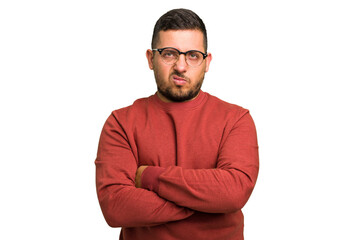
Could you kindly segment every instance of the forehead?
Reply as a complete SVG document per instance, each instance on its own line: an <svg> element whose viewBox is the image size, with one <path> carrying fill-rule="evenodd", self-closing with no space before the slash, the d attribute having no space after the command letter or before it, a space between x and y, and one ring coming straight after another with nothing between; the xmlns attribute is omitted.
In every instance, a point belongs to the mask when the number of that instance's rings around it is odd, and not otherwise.
<svg viewBox="0 0 360 240"><path fill-rule="evenodd" d="M193 50L197 50L204 51L204 44L203 33L199 30L168 30L166 31L160 31L159 34L159 40L157 48L169 47L173 47L178 49L181 51Z"/></svg>

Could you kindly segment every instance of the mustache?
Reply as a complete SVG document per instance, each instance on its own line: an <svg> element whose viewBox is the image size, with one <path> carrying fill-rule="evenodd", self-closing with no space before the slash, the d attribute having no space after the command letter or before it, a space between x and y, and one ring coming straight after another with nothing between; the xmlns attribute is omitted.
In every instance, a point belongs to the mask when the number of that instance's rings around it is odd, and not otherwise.
<svg viewBox="0 0 360 240"><path fill-rule="evenodd" d="M183 74L178 72L179 71L174 70L171 75L175 75L188 81L190 79L188 77Z"/></svg>

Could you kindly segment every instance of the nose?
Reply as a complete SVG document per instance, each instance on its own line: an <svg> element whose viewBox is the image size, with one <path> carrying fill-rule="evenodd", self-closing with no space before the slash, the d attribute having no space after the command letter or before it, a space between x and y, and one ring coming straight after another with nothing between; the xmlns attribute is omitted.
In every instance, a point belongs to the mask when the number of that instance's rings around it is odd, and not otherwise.
<svg viewBox="0 0 360 240"><path fill-rule="evenodd" d="M178 71L179 72L185 72L187 68L187 64L186 59L184 54L180 54L180 55L177 61L174 66L174 69Z"/></svg>

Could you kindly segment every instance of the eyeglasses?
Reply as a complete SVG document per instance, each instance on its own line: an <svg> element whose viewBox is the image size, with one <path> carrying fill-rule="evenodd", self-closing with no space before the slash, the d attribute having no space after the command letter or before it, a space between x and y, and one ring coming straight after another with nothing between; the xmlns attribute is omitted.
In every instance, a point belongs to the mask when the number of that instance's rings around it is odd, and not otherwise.
<svg viewBox="0 0 360 240"><path fill-rule="evenodd" d="M190 66L195 67L199 66L208 55L207 53L204 53L200 51L194 50L190 50L186 52L182 52L175 48L169 47L164 47L166 48L156 49L151 49L154 51L158 51L161 57L162 61L166 64L171 65L175 64L178 60L181 54L184 54L185 56L186 63Z"/></svg>

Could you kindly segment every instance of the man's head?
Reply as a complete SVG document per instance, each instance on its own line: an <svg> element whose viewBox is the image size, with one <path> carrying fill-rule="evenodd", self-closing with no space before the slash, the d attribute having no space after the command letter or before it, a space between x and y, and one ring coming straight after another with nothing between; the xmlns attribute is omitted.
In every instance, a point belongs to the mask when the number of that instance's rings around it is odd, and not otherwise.
<svg viewBox="0 0 360 240"><path fill-rule="evenodd" d="M190 100L196 97L199 92L206 72L208 71L210 62L212 58L211 54L207 52L207 41L205 25L202 21L194 12L184 9L176 9L168 12L161 17L155 25L152 42L152 50L148 49L146 53L150 69L154 70L154 73L158 89L158 94L161 99L165 101L174 101L178 102Z"/></svg>
<svg viewBox="0 0 360 240"><path fill-rule="evenodd" d="M206 28L201 18L197 14L190 10L186 9L175 9L169 11L159 18L155 25L153 33L151 48L153 49L157 48L157 44L159 40L159 31L176 30L198 30L203 33L204 47L205 53L207 50L207 33Z"/></svg>

